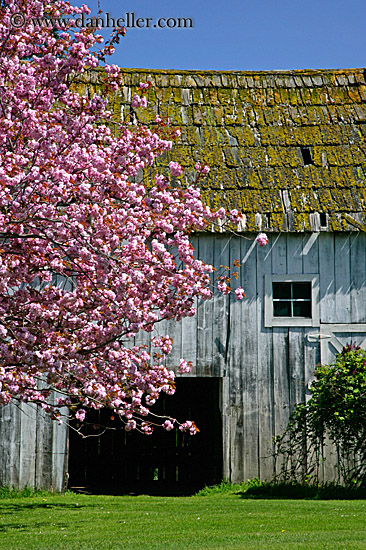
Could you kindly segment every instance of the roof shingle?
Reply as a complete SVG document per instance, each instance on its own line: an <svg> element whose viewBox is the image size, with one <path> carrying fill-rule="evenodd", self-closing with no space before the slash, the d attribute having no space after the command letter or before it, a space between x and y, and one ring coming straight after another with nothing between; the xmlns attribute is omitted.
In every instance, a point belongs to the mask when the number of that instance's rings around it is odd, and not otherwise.
<svg viewBox="0 0 366 550"><path fill-rule="evenodd" d="M327 213L327 229L331 231L365 230L366 214L366 87L365 69L280 71L266 72L219 72L143 70L122 69L124 86L108 99L115 118L119 120L129 112L131 98L140 82L151 81L153 86L148 92L149 108L137 114L146 122L151 122L157 114L169 117L172 125L181 127L182 135L171 156L160 159L159 164L162 170L172 158L184 165L187 182L193 179L193 166L197 160L210 164L211 171L201 185L202 194L209 205L240 209L244 213L241 229L247 231L308 231L321 229L320 214ZM98 88L98 70L94 70L83 77L88 90Z"/></svg>

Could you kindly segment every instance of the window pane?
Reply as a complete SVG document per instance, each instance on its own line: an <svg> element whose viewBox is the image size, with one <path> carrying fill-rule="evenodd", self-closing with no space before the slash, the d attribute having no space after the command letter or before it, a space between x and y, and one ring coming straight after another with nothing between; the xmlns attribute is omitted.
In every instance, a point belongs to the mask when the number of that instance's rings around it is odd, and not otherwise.
<svg viewBox="0 0 366 550"><path fill-rule="evenodd" d="M311 299L311 282L294 282L293 285L293 298L296 299Z"/></svg>
<svg viewBox="0 0 366 550"><path fill-rule="evenodd" d="M290 299L291 297L291 283L287 282L273 282L273 298L276 299Z"/></svg>
<svg viewBox="0 0 366 550"><path fill-rule="evenodd" d="M275 302L273 303L274 313L274 317L290 317L291 315L291 302L283 301L279 301L281 302Z"/></svg>
<svg viewBox="0 0 366 550"><path fill-rule="evenodd" d="M311 317L311 301L306 301L302 302L293 302L293 316L296 317Z"/></svg>

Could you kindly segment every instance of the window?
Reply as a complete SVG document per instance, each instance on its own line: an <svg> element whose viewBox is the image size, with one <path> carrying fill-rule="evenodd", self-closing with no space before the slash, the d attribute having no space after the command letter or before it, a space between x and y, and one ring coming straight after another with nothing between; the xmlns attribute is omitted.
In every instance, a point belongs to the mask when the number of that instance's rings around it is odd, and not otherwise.
<svg viewBox="0 0 366 550"><path fill-rule="evenodd" d="M317 275L265 275L265 327L280 326L319 326L319 306L318 302L319 286L319 279Z"/></svg>
<svg viewBox="0 0 366 550"><path fill-rule="evenodd" d="M302 317L311 318L311 284L310 280L305 282L272 282L273 308L273 317Z"/></svg>

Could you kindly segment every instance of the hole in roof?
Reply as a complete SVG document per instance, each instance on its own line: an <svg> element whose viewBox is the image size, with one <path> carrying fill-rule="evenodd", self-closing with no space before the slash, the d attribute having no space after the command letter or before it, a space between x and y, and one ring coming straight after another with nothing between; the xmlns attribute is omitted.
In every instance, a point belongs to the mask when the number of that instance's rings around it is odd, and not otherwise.
<svg viewBox="0 0 366 550"><path fill-rule="evenodd" d="M313 164L313 162L310 149L307 147L301 147L300 149L303 160L304 165L309 165Z"/></svg>
<svg viewBox="0 0 366 550"><path fill-rule="evenodd" d="M327 225L327 217L326 213L320 213L320 226L322 227L326 227Z"/></svg>

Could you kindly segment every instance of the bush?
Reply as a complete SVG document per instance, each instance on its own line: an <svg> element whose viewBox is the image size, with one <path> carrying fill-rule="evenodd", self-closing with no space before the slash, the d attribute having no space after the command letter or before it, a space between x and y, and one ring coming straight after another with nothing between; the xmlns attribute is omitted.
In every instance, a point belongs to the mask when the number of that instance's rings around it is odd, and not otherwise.
<svg viewBox="0 0 366 550"><path fill-rule="evenodd" d="M350 343L337 356L334 364L321 366L316 369L315 380L311 387L312 396L307 405L299 404L292 415L286 431L275 439L276 447L276 456L284 458L279 480L289 480L318 482L320 465L324 458L324 449L326 436L336 445L339 461L339 479L348 487L366 487L366 352Z"/></svg>

